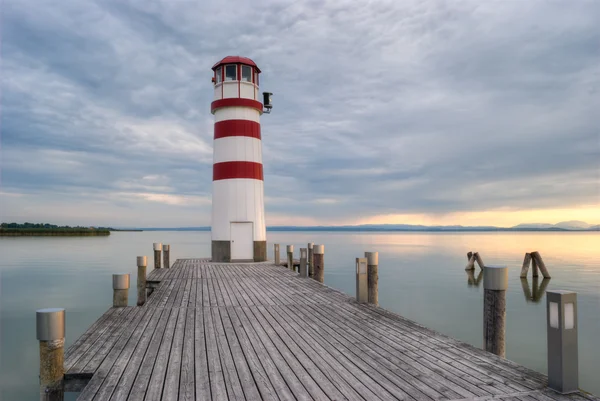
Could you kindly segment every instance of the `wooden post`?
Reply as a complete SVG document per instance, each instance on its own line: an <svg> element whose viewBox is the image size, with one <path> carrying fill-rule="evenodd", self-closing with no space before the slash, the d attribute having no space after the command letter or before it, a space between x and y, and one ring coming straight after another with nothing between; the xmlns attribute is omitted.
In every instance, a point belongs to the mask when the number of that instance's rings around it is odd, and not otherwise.
<svg viewBox="0 0 600 401"><path fill-rule="evenodd" d="M112 274L113 288L113 307L124 307L128 306L128 295L130 284L130 274Z"/></svg>
<svg viewBox="0 0 600 401"><path fill-rule="evenodd" d="M356 258L356 301L359 303L368 303L368 279L367 258Z"/></svg>
<svg viewBox="0 0 600 401"><path fill-rule="evenodd" d="M37 338L39 342L40 360L40 400L45 401L62 401L64 398L64 353L65 331L65 310L61 308L50 308L48 309L41 309L36 311L36 326Z"/></svg>
<svg viewBox="0 0 600 401"><path fill-rule="evenodd" d="M308 278L307 254L307 248L300 248L299 274L301 278Z"/></svg>
<svg viewBox="0 0 600 401"><path fill-rule="evenodd" d="M468 260L467 267L466 265L465 270L474 270L475 268L475 257L473 253L472 252L468 252L467 254Z"/></svg>
<svg viewBox="0 0 600 401"><path fill-rule="evenodd" d="M531 257L534 262L535 262L540 271L541 271L544 278L551 278L547 269L544 262L543 261L539 252L535 251L531 253Z"/></svg>
<svg viewBox="0 0 600 401"><path fill-rule="evenodd" d="M162 245L163 257L163 267L166 268L170 268L170 245L166 244L164 245Z"/></svg>
<svg viewBox="0 0 600 401"><path fill-rule="evenodd" d="M480 268L480 269L484 269L485 267L484 263L478 252L475 252L473 255L478 264Z"/></svg>
<svg viewBox="0 0 600 401"><path fill-rule="evenodd" d="M365 258L367 259L368 277L368 303L378 305L378 252L365 252Z"/></svg>
<svg viewBox="0 0 600 401"><path fill-rule="evenodd" d="M279 266L280 264L280 244L274 244L274 262L276 266Z"/></svg>
<svg viewBox="0 0 600 401"><path fill-rule="evenodd" d="M308 267L308 276L312 278L314 274L313 249L314 243L309 243L307 244L308 252L308 257L307 261Z"/></svg>
<svg viewBox="0 0 600 401"><path fill-rule="evenodd" d="M531 262L532 257L530 253L526 253L524 259L520 276L520 278L526 278Z"/></svg>
<svg viewBox="0 0 600 401"><path fill-rule="evenodd" d="M287 245L286 249L287 255L288 269L295 271L295 269L293 263L293 256L294 246L292 245Z"/></svg>
<svg viewBox="0 0 600 401"><path fill-rule="evenodd" d="M147 256L138 256L137 259L138 272L137 275L137 305L139 306L143 305L146 301L146 293L147 295L146 286L146 280Z"/></svg>
<svg viewBox="0 0 600 401"><path fill-rule="evenodd" d="M155 243L153 244L154 254L154 269L160 269L161 267L161 256L162 244L160 243Z"/></svg>
<svg viewBox="0 0 600 401"><path fill-rule="evenodd" d="M577 307L577 295L574 291L547 291L547 360L548 386L552 389L563 394L578 392L578 330Z"/></svg>
<svg viewBox="0 0 600 401"><path fill-rule="evenodd" d="M506 310L506 292L508 285L508 270L506 266L486 266L484 270L484 313L483 326L484 349L501 357L505 358L505 332Z"/></svg>
<svg viewBox="0 0 600 401"><path fill-rule="evenodd" d="M313 248L314 275L313 278L320 283L324 283L324 245L314 245Z"/></svg>
<svg viewBox="0 0 600 401"><path fill-rule="evenodd" d="M531 261L532 265L532 277L539 277L539 272L537 263L536 259L532 257Z"/></svg>

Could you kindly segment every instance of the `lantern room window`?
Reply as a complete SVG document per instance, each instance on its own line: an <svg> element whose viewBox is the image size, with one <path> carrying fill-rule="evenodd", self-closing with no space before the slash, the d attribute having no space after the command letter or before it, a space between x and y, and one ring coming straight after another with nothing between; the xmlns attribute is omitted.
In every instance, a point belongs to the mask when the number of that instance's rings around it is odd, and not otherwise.
<svg viewBox="0 0 600 401"><path fill-rule="evenodd" d="M233 81L237 80L237 65L231 64L225 66L225 81Z"/></svg>
<svg viewBox="0 0 600 401"><path fill-rule="evenodd" d="M218 67L216 70L216 82L217 84L222 82L222 67Z"/></svg>
<svg viewBox="0 0 600 401"><path fill-rule="evenodd" d="M242 81L251 82L252 82L252 67L244 65L243 64L241 68L242 72Z"/></svg>

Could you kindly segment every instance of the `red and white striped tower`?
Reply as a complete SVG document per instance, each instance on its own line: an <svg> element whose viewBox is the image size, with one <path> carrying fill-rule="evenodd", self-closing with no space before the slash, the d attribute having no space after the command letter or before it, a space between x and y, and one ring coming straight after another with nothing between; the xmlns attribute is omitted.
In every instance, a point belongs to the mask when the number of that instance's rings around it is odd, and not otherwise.
<svg viewBox="0 0 600 401"><path fill-rule="evenodd" d="M251 59L237 56L227 56L213 66L214 100L211 105L211 112L215 115L213 166L212 217L211 231L212 237L212 260L216 262L247 261L267 261L266 242L266 231L264 213L264 195L260 117L263 112L263 105L259 100L259 79L260 69Z"/></svg>

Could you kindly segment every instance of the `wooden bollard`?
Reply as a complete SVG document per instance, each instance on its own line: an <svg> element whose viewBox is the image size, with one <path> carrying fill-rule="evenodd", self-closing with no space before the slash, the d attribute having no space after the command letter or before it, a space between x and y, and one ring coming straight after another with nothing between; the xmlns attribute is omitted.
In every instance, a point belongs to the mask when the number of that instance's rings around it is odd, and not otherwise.
<svg viewBox="0 0 600 401"><path fill-rule="evenodd" d="M308 278L307 254L307 248L300 248L299 274L301 278Z"/></svg>
<svg viewBox="0 0 600 401"><path fill-rule="evenodd" d="M292 245L287 245L286 247L287 259L288 265L288 269L295 271L295 269L293 263L293 256L294 246Z"/></svg>
<svg viewBox="0 0 600 401"><path fill-rule="evenodd" d="M526 278L531 263L532 257L530 253L526 253L524 259L520 276L520 278Z"/></svg>
<svg viewBox="0 0 600 401"><path fill-rule="evenodd" d="M275 265L279 266L280 264L280 244L274 244L274 261Z"/></svg>
<svg viewBox="0 0 600 401"><path fill-rule="evenodd" d="M367 260L368 276L368 303L378 305L378 252L365 252L365 256Z"/></svg>
<svg viewBox="0 0 600 401"><path fill-rule="evenodd" d="M154 254L154 269L160 269L161 267L161 258L162 244L160 243L155 243L153 244Z"/></svg>
<svg viewBox="0 0 600 401"><path fill-rule="evenodd" d="M313 252L314 272L313 278L320 283L324 283L324 245L313 245Z"/></svg>
<svg viewBox="0 0 600 401"><path fill-rule="evenodd" d="M314 273L314 269L313 264L314 266L313 259L313 249L314 243L308 243L307 245L308 253L308 257L307 261L308 267L308 273L309 277L313 277Z"/></svg>
<svg viewBox="0 0 600 401"><path fill-rule="evenodd" d="M61 308L50 308L48 309L41 309L36 311L36 326L37 338L39 342L40 358L40 400L49 401L62 401L64 398L64 354L65 332L65 310Z"/></svg>
<svg viewBox="0 0 600 401"><path fill-rule="evenodd" d="M559 393L566 394L578 391L578 350L577 295L574 291L547 291L547 356L548 386Z"/></svg>
<svg viewBox="0 0 600 401"><path fill-rule="evenodd" d="M112 274L113 292L113 307L124 307L128 306L128 295L130 284L130 274Z"/></svg>
<svg viewBox="0 0 600 401"><path fill-rule="evenodd" d="M472 252L468 252L467 254L468 262L465 268L465 270L474 270L475 268L475 257L473 253Z"/></svg>
<svg viewBox="0 0 600 401"><path fill-rule="evenodd" d="M475 252L473 255L474 258L478 265L479 265L480 269L484 269L485 267L484 263L481 257L478 252Z"/></svg>
<svg viewBox="0 0 600 401"><path fill-rule="evenodd" d="M368 303L368 279L367 258L356 258L356 301L359 303Z"/></svg>
<svg viewBox="0 0 600 401"><path fill-rule="evenodd" d="M138 272L137 273L137 305L142 306L146 301L147 295L146 284L146 280L147 256L138 256L137 259Z"/></svg>
<svg viewBox="0 0 600 401"><path fill-rule="evenodd" d="M501 357L505 358L505 332L506 310L506 292L508 285L508 268L505 266L486 266L484 269L484 303L483 336L484 349Z"/></svg>
<svg viewBox="0 0 600 401"><path fill-rule="evenodd" d="M531 258L533 262L539 269L541 271L544 278L551 278L547 269L544 262L543 261L539 252L535 251L531 253ZM534 269L534 274L537 273L537 269Z"/></svg>
<svg viewBox="0 0 600 401"><path fill-rule="evenodd" d="M170 245L166 244L164 244L162 245L163 257L163 267L165 268L169 268L170 266Z"/></svg>

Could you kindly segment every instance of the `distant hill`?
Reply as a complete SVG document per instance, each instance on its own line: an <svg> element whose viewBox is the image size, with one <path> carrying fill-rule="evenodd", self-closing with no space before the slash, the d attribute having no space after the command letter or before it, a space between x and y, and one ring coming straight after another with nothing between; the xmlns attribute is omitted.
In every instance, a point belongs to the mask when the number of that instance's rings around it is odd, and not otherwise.
<svg viewBox="0 0 600 401"><path fill-rule="evenodd" d="M555 228L567 230L589 230L592 226L586 222L575 220L566 221L555 224L539 223L530 223L520 224L512 228L519 229L535 228L538 229L548 229Z"/></svg>

